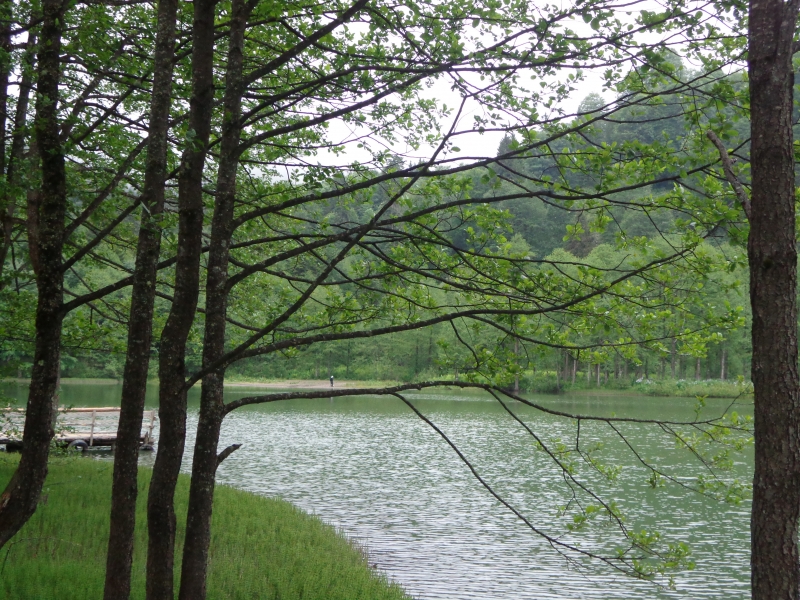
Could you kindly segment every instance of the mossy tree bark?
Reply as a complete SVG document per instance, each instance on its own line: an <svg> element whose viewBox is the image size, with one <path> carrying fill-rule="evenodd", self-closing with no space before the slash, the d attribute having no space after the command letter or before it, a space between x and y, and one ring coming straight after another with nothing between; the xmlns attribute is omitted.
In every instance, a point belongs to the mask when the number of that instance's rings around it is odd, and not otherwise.
<svg viewBox="0 0 800 600"><path fill-rule="evenodd" d="M159 360L159 407L160 429L159 446L148 495L148 547L146 596L148 600L174 600L173 581L175 530L174 494L185 444L186 402L185 373L185 349L196 311L199 293L199 269L202 244L203 208L203 172L209 139L214 96L213 69L215 0L198 0L193 3L194 10L192 42L192 92L188 122L188 132L179 173L178 193L179 227L173 303L161 337Z"/></svg>
<svg viewBox="0 0 800 600"><path fill-rule="evenodd" d="M203 356L203 367L213 365L224 355L228 296L229 251L233 229L237 174L240 152L242 97L244 90L242 83L244 36L249 16L258 0L232 0L223 113L224 117L222 127L215 207L212 223L206 289L206 311ZM216 472L219 462L217 452L220 430L224 416L223 389L225 368L221 367L207 374L202 380L201 405L194 453L179 597L182 600L201 600L205 598L212 511Z"/></svg>
<svg viewBox="0 0 800 600"><path fill-rule="evenodd" d="M142 210L131 294L126 357L115 453L110 526L104 594L105 600L118 600L130 597L130 589L138 479L138 456L151 346L157 267L160 252L161 230L158 220L164 209L166 166L171 96L175 55L177 0L161 0L158 5L157 30L148 140L148 150L142 199Z"/></svg>
<svg viewBox="0 0 800 600"><path fill-rule="evenodd" d="M60 57L64 3L60 0L44 0L42 4L42 19L38 58L36 115L34 124L35 136L41 163L41 185L38 193L28 196L37 202L29 211L35 211L38 225L35 238L27 241L35 246L39 261L36 277L38 292L35 325L35 348L23 437L23 448L19 466L0 497L0 548L25 524L35 511L46 475L50 443L54 433L54 420L60 369L60 347L63 316L63 251L66 205L66 182L64 158L60 137L58 115L59 85L61 73Z"/></svg>

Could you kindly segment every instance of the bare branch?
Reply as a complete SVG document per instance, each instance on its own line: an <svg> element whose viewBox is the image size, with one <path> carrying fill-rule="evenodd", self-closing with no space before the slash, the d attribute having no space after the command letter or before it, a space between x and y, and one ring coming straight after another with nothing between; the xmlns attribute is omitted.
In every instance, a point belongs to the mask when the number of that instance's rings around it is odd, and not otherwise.
<svg viewBox="0 0 800 600"><path fill-rule="evenodd" d="M243 444L232 444L223 450L217 457L217 467L229 456L234 452L240 448Z"/></svg>

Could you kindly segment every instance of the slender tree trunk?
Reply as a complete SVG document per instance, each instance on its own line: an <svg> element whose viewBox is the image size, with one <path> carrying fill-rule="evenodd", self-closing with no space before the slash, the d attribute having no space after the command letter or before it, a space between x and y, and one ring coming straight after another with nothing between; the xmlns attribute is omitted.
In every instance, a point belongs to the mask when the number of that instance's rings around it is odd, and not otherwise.
<svg viewBox="0 0 800 600"><path fill-rule="evenodd" d="M12 43L11 34L13 14L13 3L9 0L1 0L0 5L0 133L2 137L2 143L0 143L0 173L7 174L6 153L6 131L8 119L8 89L12 67ZM0 274L1 276L7 253L10 246L14 207L14 195L7 189L0 205L0 249ZM27 103L28 90L20 86L19 97L25 96L25 102ZM0 289L3 284L0 276Z"/></svg>
<svg viewBox="0 0 800 600"><path fill-rule="evenodd" d="M676 377L676 361L677 357L676 348L676 340L674 337L671 341L671 360L670 364L671 370L671 378L674 380Z"/></svg>
<svg viewBox="0 0 800 600"><path fill-rule="evenodd" d="M727 353L726 348L723 347L721 354L721 364L720 379L724 381L727 377L726 363Z"/></svg>
<svg viewBox="0 0 800 600"><path fill-rule="evenodd" d="M752 599L757 600L796 600L800 595L800 561L798 557L798 521L800 513L800 379L798 375L796 242L795 231L795 187L792 118L794 77L792 68L793 42L798 13L798 0L750 0L748 69L750 82L752 195L748 249L752 314L753 381L755 388L755 463L751 525Z"/></svg>
<svg viewBox="0 0 800 600"><path fill-rule="evenodd" d="M557 360L556 363L555 373L556 377L556 391L559 392L560 390L560 360Z"/></svg>
<svg viewBox="0 0 800 600"><path fill-rule="evenodd" d="M433 363L433 326L429 330L428 348L427 355L426 366L431 367ZM348 361L350 357L350 350L348 346Z"/></svg>
<svg viewBox="0 0 800 600"><path fill-rule="evenodd" d="M35 326L36 332L34 359L24 426L22 455L17 469L0 497L0 548L25 524L35 511L46 475L50 441L53 435L60 367L60 345L63 315L62 307L63 287L62 255L66 206L66 182L64 158L60 140L57 110L59 97L58 90L61 70L60 57L64 3L59 0L43 0L42 7L41 43L39 49L35 132L41 159L41 192L38 196L39 227L37 245L40 264L37 276L38 295Z"/></svg>
<svg viewBox="0 0 800 600"><path fill-rule="evenodd" d="M173 580L175 529L174 494L184 449L186 428L185 349L196 311L199 292L199 268L202 243L203 207L203 171L209 137L214 94L213 77L215 0L196 0L194 4L192 68L192 90L187 139L179 174L179 227L173 303L161 337L159 360L159 410L160 424L159 445L148 496L148 546L146 600L173 600Z"/></svg>
<svg viewBox="0 0 800 600"><path fill-rule="evenodd" d="M244 33L249 14L257 1L232 0L228 57L217 185L217 195L212 225L208 264L206 292L206 312L203 357L203 366L207 367L215 363L224 355L228 291L228 264L234 212L240 135ZM201 405L194 452L179 598L183 600L204 600L206 596L207 565L216 470L219 462L217 450L221 425L224 417L223 388L225 368L221 367L205 376L202 381Z"/></svg>
<svg viewBox="0 0 800 600"><path fill-rule="evenodd" d="M176 29L177 0L161 0L159 3L148 143L148 150L142 199L143 206L132 285L126 360L124 371L120 413L115 451L109 538L104 596L105 600L118 600L129 598L138 484L138 469L139 439L143 415L150 355L157 266L160 249L161 231L156 219L164 209L166 165Z"/></svg>
<svg viewBox="0 0 800 600"><path fill-rule="evenodd" d="M696 357L695 374L695 380L699 381L701 378L701 361L700 357Z"/></svg>
<svg viewBox="0 0 800 600"><path fill-rule="evenodd" d="M5 141L8 118L8 91L10 76L13 68L12 49L13 2L9 0L1 0L0 5L0 132L2 132L3 142L0 146L0 172L6 173L6 148Z"/></svg>
<svg viewBox="0 0 800 600"><path fill-rule="evenodd" d="M35 59L36 37L32 32L28 40L28 46L22 60L22 75L20 80L16 110L11 137L11 147L5 172L6 186L5 197L3 201L4 206L0 213L0 226L3 241L0 245L0 290L4 288L6 284L2 276L7 255L12 246L12 239L14 218L17 207L17 198L21 193L19 175L21 162L25 152L26 129L28 109L32 87L32 77Z"/></svg>

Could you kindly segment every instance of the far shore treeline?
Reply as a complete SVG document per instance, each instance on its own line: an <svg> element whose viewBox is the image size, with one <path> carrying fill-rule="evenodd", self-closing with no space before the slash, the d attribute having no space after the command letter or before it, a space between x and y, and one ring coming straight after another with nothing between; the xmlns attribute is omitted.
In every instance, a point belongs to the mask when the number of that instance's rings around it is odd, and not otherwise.
<svg viewBox="0 0 800 600"><path fill-rule="evenodd" d="M512 349L519 371L515 377L521 390L551 392L567 387L628 387L638 382L750 379L750 311L747 299L748 282L743 250L721 227L700 248L710 268L702 285L693 288L690 311L666 309L660 316L653 343L614 347L619 330L609 334L601 324L562 317L563 344L599 346L588 350L550 349L521 341ZM470 333L472 344L496 345L495 331L447 323L396 334L329 342L242 360L228 367L228 375L239 379L326 379L332 374L342 379L408 381L463 377L475 368L472 354L459 338L459 328ZM631 250L619 248L619 234L655 243L683 225L681 212L657 207L648 212L624 205L608 208L609 216L620 228L593 229L591 212L569 212L534 197L498 202L507 253L557 261L592 264L607 269L617 268ZM125 323L105 311L89 309L75 318L71 340L64 345L61 360L63 377L120 379L125 361ZM686 119L677 109L652 106L631 111L631 120L623 125L602 123L593 128L593 142L615 145L633 139L645 145L662 137L674 143L683 133ZM516 183L555 169L551 158L516 158L471 173L465 189L476 200L512 192ZM28 378L32 359L32 324L31 306L14 306L16 316L30 320L15 323L15 334L0 338L0 377ZM366 203L342 203L336 198L314 208L313 217L339 227L373 213L387 198L380 190ZM473 218L448 231L449 241L458 249L474 247L474 231L480 228ZM202 358L202 321L196 323L187 345L186 359L189 370L199 370ZM100 281L112 278L115 268L94 264L66 277L79 287L81 280ZM670 181L620 196L632 198L669 192L674 184ZM582 101L581 112L601 109L603 99L592 93ZM509 134L496 150L498 158L515 150L519 143ZM170 304L157 299L155 321L165 322ZM151 374L157 371L159 344L156 339L151 355ZM129 290L122 291L114 301L129 302ZM135 256L130 252L120 259L130 263ZM300 264L295 275L301 277L305 270ZM700 336L686 335L695 329L703 332ZM250 300L258 307L258 294ZM579 179L574 172L567 179Z"/></svg>

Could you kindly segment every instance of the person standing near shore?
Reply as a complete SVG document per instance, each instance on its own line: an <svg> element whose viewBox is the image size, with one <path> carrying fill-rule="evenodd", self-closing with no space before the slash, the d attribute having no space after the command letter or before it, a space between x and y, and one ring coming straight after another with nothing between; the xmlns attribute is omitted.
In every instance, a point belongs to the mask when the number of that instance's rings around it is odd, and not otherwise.
<svg viewBox="0 0 800 600"><path fill-rule="evenodd" d="M332 388L334 385L334 377L332 374L330 377L330 384Z"/></svg>

